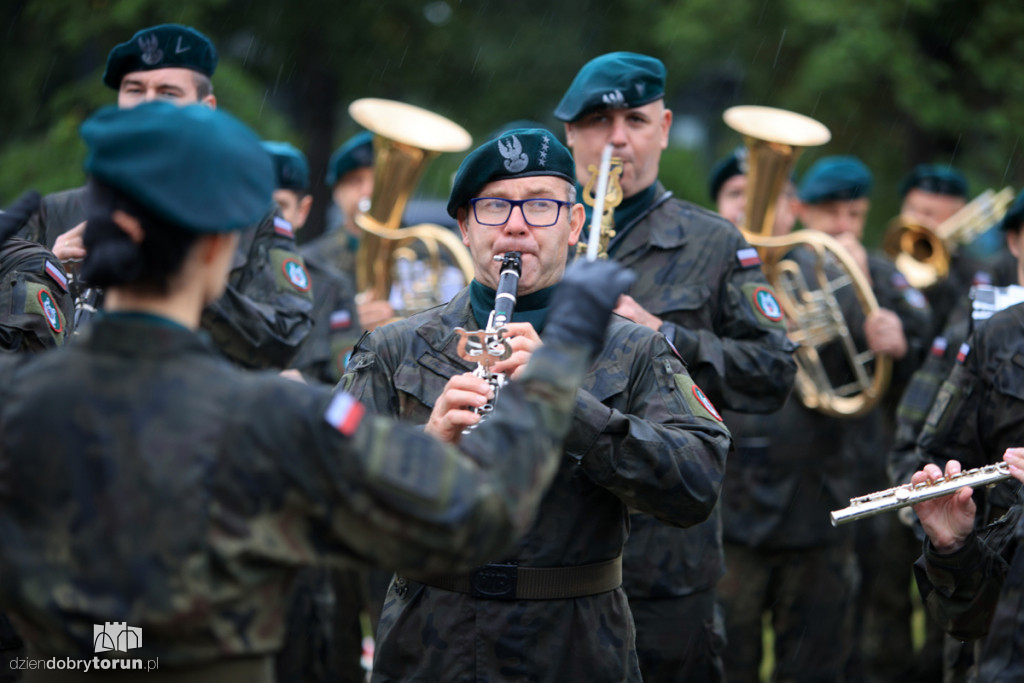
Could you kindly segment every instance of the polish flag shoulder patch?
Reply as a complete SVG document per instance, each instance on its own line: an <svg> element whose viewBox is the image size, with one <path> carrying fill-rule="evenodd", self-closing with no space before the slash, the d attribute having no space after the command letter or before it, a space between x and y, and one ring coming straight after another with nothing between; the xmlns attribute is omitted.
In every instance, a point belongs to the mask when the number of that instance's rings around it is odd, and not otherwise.
<svg viewBox="0 0 1024 683"><path fill-rule="evenodd" d="M345 392L339 392L332 400L327 409L324 416L326 421L345 436L352 436L365 414L365 407L356 399L352 395Z"/></svg>
<svg viewBox="0 0 1024 683"><path fill-rule="evenodd" d="M756 248L750 247L739 249L736 253L737 260L742 267L747 268L761 265L761 260L757 251Z"/></svg>
<svg viewBox="0 0 1024 683"><path fill-rule="evenodd" d="M68 292L68 281L67 277L58 266L47 260L44 267L45 271L57 284L63 291Z"/></svg>
<svg viewBox="0 0 1024 683"><path fill-rule="evenodd" d="M343 309L332 312L330 315L329 325L332 330L347 329L351 324L351 315L348 309Z"/></svg>
<svg viewBox="0 0 1024 683"><path fill-rule="evenodd" d="M277 234L294 239L294 230L292 224L284 218L275 215L274 222L274 229Z"/></svg>
<svg viewBox="0 0 1024 683"><path fill-rule="evenodd" d="M935 338L931 347L931 355L939 357L944 355L948 347L948 342L946 338L941 336Z"/></svg>
<svg viewBox="0 0 1024 683"><path fill-rule="evenodd" d="M970 350L969 344L965 342L960 347L957 356L957 360L959 363L963 363L969 354Z"/></svg>

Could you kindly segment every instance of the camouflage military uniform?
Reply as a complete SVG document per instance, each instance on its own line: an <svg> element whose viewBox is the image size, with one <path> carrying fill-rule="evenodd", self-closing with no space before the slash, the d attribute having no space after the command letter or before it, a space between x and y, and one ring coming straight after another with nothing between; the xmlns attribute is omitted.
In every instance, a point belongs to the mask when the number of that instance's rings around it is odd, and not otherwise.
<svg viewBox="0 0 1024 683"><path fill-rule="evenodd" d="M639 275L629 294L648 311L666 321L662 331L681 353L693 378L716 405L741 411L765 413L779 409L792 386L796 368L781 316L766 316L756 301L768 288L755 253L734 226L716 215L687 202L671 199L659 201L632 226L622 226L610 249L611 256ZM630 537L624 557L624 584L637 627L639 656L646 680L716 680L719 674L710 672L720 657L722 629L713 612L713 587L723 572L720 512L716 510L708 521L687 531L668 527L648 515L632 514ZM664 199L666 192L659 183L653 196Z"/></svg>
<svg viewBox="0 0 1024 683"><path fill-rule="evenodd" d="M725 426L698 401L699 392L661 336L620 318L610 325L604 349L591 368L580 392L556 481L543 500L537 522L512 554L492 556L494 560L524 567L576 567L618 558L629 529L627 505L674 525L690 525L705 519L715 503L729 439ZM568 599L506 600L486 599L435 587L437 580L421 570L414 575L426 584L399 576L390 587L378 636L373 680L471 681L516 678L535 681L640 681L627 600L621 588ZM376 331L356 348L344 384L371 408L424 424L449 377L473 369L455 354L454 326L475 329L467 288L448 303ZM499 450L494 457L518 457L519 451Z"/></svg>
<svg viewBox="0 0 1024 683"><path fill-rule="evenodd" d="M0 364L0 458L4 474L0 490L0 603L38 655L93 659L93 625L119 621L143 629L142 647L126 655L159 660L161 670L270 654L280 646L289 584L300 566L317 563L382 565L437 573L462 570L503 552L532 522L541 495L554 476L575 393L585 367L586 350L548 347L537 351L522 380L505 387L502 406L457 449L425 437L422 432L367 415L351 397L265 373L244 373L222 360L202 337L163 319L137 314L107 314L97 319L83 338L61 351ZM510 442L516 449L516 458L494 457Z"/></svg>
<svg viewBox="0 0 1024 683"><path fill-rule="evenodd" d="M356 308L354 286L350 278L328 263L315 251L305 248L301 252L313 284L313 328L292 363L292 367L300 370L307 378L334 385L341 379L350 353L362 333Z"/></svg>
<svg viewBox="0 0 1024 683"><path fill-rule="evenodd" d="M953 553L943 555L936 552L930 542L926 542L924 554L915 565L915 573L923 601L930 614L955 638L963 640L984 639L978 658L978 680L988 683L1007 683L1020 681L1024 676L1024 642L1024 553L1020 552L1023 537L1021 505L1011 507L1010 513L983 532L972 534L961 548Z"/></svg>
<svg viewBox="0 0 1024 683"><path fill-rule="evenodd" d="M304 245L303 254L307 256L314 254L319 256L323 261L339 270L350 278L352 282L356 282L356 259L360 239L352 235L344 227L337 230L326 234Z"/></svg>
<svg viewBox="0 0 1024 683"><path fill-rule="evenodd" d="M762 615L771 610L775 649L774 681L839 681L848 647L847 618L855 579L850 528L832 529L828 512L845 504L855 490L848 476L843 448L849 437L850 423L806 408L794 392L780 411L770 415L725 413L726 420L735 434L736 451L731 455L722 498L726 573L718 585L729 642L724 658L728 681L758 681L762 655ZM858 348L864 348L862 311L849 287L834 292ZM825 370L837 385L847 381L848 365L838 343L818 349ZM802 266L806 278L811 278L813 263L804 251L797 250L787 256Z"/></svg>
<svg viewBox="0 0 1024 683"><path fill-rule="evenodd" d="M845 443L849 465L848 472L856 495L887 488L891 485L888 472L888 455L893 443L896 407L913 372L920 366L932 336L931 310L923 293L910 285L889 258L880 253L868 252L868 265L873 291L880 307L896 313L901 323L906 343L906 354L900 359L894 359L889 385L880 403L866 415L850 420L849 431L850 437ZM896 578L884 572L884 565L890 554L898 551L894 545L884 545L892 530L891 525L900 523L894 515L881 515L860 521L852 529L859 573L858 594L853 603L853 644L846 677L850 683L874 679L865 672L866 662L882 644L878 640L881 631L886 630L885 620L893 617L883 607L876 609L877 585ZM902 585L891 588L909 596L907 570L897 574L903 578ZM865 626L866 619L872 622L871 630Z"/></svg>
<svg viewBox="0 0 1024 683"><path fill-rule="evenodd" d="M301 275L292 264L296 262L304 268L295 246L293 233L276 222L274 212L270 212L260 223L242 233L225 294L203 312L203 325L223 353L241 366L251 368L286 368L311 329L312 298L308 286L301 286ZM53 248L57 237L86 219L86 187L45 196L39 211L29 221L19 235Z"/></svg>

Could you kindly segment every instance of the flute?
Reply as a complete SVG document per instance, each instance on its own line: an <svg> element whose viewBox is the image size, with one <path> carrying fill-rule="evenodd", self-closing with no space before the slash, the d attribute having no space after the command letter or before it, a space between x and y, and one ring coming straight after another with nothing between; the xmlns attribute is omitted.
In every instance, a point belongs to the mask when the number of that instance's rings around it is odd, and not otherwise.
<svg viewBox="0 0 1024 683"><path fill-rule="evenodd" d="M906 484L851 499L849 507L831 512L830 517L833 526L916 504L923 501L952 494L964 487L990 486L1012 477L1008 464L1002 462L995 464L969 470L933 481L916 484Z"/></svg>

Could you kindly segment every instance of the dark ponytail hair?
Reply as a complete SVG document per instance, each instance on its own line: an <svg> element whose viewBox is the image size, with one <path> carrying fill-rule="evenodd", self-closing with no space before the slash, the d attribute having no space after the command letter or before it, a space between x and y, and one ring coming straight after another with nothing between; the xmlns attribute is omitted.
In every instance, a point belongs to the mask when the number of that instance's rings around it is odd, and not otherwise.
<svg viewBox="0 0 1024 683"><path fill-rule="evenodd" d="M188 252L197 239L197 234L159 218L119 191L91 177L88 184L87 221L83 239L87 254L81 268L80 275L83 281L94 287L126 286L148 293L161 295L169 293L171 280L180 269ZM143 234L142 242L137 243L111 218L118 209L140 221Z"/></svg>

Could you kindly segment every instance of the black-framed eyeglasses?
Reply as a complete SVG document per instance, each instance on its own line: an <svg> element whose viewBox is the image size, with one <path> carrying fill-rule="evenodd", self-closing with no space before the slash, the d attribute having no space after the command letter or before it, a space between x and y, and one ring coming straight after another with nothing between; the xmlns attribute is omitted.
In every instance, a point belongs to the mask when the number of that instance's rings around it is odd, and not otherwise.
<svg viewBox="0 0 1024 683"><path fill-rule="evenodd" d="M514 207L519 206L527 224L533 227L550 227L558 221L562 207L572 205L569 201L541 198L535 198L520 200L516 200L494 197L477 197L469 200L473 210L476 221L482 225L489 226L497 226L504 225L509 219Z"/></svg>

